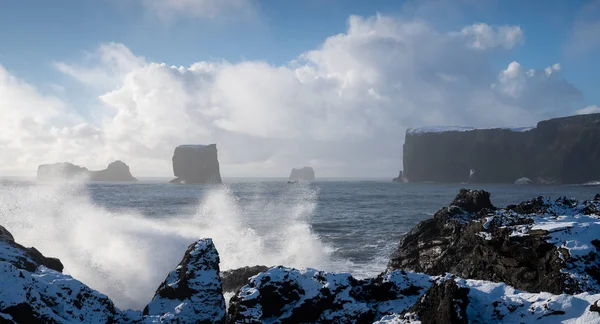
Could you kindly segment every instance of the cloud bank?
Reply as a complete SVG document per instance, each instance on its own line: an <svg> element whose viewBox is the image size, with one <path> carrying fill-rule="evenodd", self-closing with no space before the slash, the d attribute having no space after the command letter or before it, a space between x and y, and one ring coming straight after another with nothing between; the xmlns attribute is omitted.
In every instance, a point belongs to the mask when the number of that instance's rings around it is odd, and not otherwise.
<svg viewBox="0 0 600 324"><path fill-rule="evenodd" d="M568 114L578 108L575 103L581 96L579 90L562 78L560 64L535 69L507 60L507 66L499 72L492 63L492 57L509 57L511 49L524 43L523 31L517 26L495 26L479 23L456 30L442 31L423 20L404 20L378 15L371 17L350 16L346 32L326 38L320 47L303 53L286 65L274 66L262 61L247 61L235 64L224 61L199 62L187 67L148 61L122 44L104 44L77 62L56 62L56 68L98 93L99 108L93 112L94 120L78 117L77 110L56 98L45 96L0 68L0 111L12 117L0 122L0 146L12 150L0 157L5 170L24 167L33 170L40 163L67 160L93 167L102 167L113 159L121 159L130 164L135 175L170 175L170 159L175 146L184 143L218 143L223 176L286 176L292 166L312 165L321 176L393 176L400 169L405 128L436 125L466 125L478 127L534 125L539 119ZM9 124L27 126L9 128ZM13 94L6 99L2 93Z"/></svg>

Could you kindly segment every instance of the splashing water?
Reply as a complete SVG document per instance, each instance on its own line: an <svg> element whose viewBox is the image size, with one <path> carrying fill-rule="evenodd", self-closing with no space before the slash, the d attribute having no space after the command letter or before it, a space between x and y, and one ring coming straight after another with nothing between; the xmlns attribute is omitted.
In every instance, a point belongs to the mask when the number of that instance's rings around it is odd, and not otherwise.
<svg viewBox="0 0 600 324"><path fill-rule="evenodd" d="M65 182L54 184L41 184L33 186L12 186L0 185L0 224L6 227L22 245L37 247L44 255L58 257L65 266L65 272L112 298L119 307L140 309L151 299L155 290L168 273L180 261L187 246L199 238L212 237L221 257L221 269L226 270L248 265L283 265L297 267L324 267L330 258L331 249L324 245L311 230L308 221L315 209L319 191L305 185L287 189L279 197L267 198L257 189L252 200L242 202L225 186L213 189L201 199L195 213L166 219L148 218L136 211L123 211L113 212L92 203L83 183Z"/></svg>

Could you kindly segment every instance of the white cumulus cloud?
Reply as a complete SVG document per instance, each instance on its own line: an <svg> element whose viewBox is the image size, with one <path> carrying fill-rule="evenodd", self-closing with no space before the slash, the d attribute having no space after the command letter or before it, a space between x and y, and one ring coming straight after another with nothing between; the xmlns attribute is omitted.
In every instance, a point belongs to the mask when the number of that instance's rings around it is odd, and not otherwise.
<svg viewBox="0 0 600 324"><path fill-rule="evenodd" d="M497 56L520 43L523 34L517 26L492 27L480 24L457 30L439 30L423 20L404 20L380 15L372 17L350 16L346 32L329 37L317 48L301 53L287 64L275 66L262 61L231 63L224 61L200 62L184 67L148 61L122 44L105 44L78 63L58 62L56 68L97 91L101 109L94 112L95 119L75 121L68 125L57 126L47 120L42 123L49 131L39 133L62 145L48 149L57 160L72 160L90 167L102 167L112 159L121 159L130 164L135 175L170 175L170 156L176 145L187 143L218 143L223 176L287 176L291 167L313 164L321 176L394 176L400 167L405 128L436 125L507 126L528 126L559 111L569 111L573 101L579 98L579 91L561 77L559 65L551 66L550 76L542 69L525 68L515 61L503 71L494 70L490 56ZM32 166L40 159L21 158Z"/></svg>

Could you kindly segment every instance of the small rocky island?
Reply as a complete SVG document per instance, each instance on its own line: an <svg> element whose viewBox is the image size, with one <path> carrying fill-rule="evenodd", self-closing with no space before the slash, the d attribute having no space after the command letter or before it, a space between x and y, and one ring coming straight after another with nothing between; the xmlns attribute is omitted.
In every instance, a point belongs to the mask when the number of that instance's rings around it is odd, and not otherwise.
<svg viewBox="0 0 600 324"><path fill-rule="evenodd" d="M109 164L106 169L97 171L91 171L86 168L66 162L51 164L43 164L38 167L37 174L37 181L58 181L79 178L91 181L97 181L116 182L137 181L137 179L131 175L129 166L120 160L118 160Z"/></svg>
<svg viewBox="0 0 600 324"><path fill-rule="evenodd" d="M218 184L222 183L220 172L217 148L215 143L208 145L181 145L175 148L174 154L172 158L173 168L175 179L171 180L170 183L181 184Z"/></svg>
<svg viewBox="0 0 600 324"><path fill-rule="evenodd" d="M303 168L296 169L298 168L293 168L288 179L288 181L311 181L315 180L315 173L312 167L303 167Z"/></svg>
<svg viewBox="0 0 600 324"><path fill-rule="evenodd" d="M539 122L536 127L518 128L475 129L470 127L427 127L407 130L403 151L404 176L411 182L498 183L513 184L517 179L526 178L537 184L578 184L600 180L600 114L588 114L552 119Z"/></svg>
<svg viewBox="0 0 600 324"><path fill-rule="evenodd" d="M419 224L402 238L386 269L374 278L358 279L347 273L335 273L309 269L296 269L283 266L267 267L246 267L225 272L220 271L218 253L211 239L201 239L190 244L180 261L158 287L154 296L143 310L121 310L106 296L62 272L63 266L60 260L43 256L38 250L18 244L8 230L0 225L0 291L9 293L0 293L0 323L340 323L558 323L563 322L600 323L600 195L585 201L562 198L555 200L541 197L500 208L492 205L489 192L463 189L450 204ZM224 297L225 291L234 293L227 309Z"/></svg>

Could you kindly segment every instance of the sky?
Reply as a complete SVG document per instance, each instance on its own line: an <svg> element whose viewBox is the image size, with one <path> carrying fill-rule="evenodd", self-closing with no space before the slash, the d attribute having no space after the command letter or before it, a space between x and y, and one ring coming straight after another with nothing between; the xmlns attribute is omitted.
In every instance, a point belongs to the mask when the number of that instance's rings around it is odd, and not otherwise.
<svg viewBox="0 0 600 324"><path fill-rule="evenodd" d="M402 167L402 146L407 128L442 125L484 127L532 126L542 119L600 111L600 63L600 0L579 1L447 0L399 1L323 0L287 1L265 0L103 0L14 1L0 0L0 175L34 176L39 164L65 161L100 170L113 160L122 160L130 166L134 176L172 176L171 158L176 145L217 143L223 177L286 177L292 167L313 166L318 177L394 177Z"/></svg>

